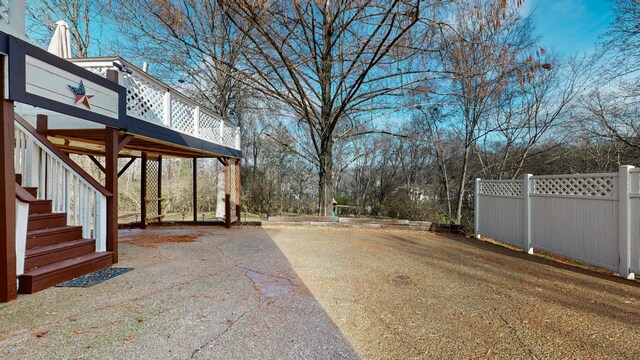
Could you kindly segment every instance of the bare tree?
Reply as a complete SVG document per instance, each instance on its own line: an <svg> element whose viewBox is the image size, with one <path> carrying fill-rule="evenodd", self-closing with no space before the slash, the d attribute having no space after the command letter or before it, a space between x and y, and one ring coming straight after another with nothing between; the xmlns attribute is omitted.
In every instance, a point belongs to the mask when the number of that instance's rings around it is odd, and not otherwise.
<svg viewBox="0 0 640 360"><path fill-rule="evenodd" d="M127 36L112 46L114 50L136 61L147 61L152 63L150 70L189 93L194 98L216 110L222 118L242 125L243 117L248 108L263 105L265 101L255 104L256 95L235 75L236 68L247 45L247 39L224 14L215 0L184 0L176 1L154 0L132 0L122 2L111 10L112 17L123 23L122 32Z"/></svg>
<svg viewBox="0 0 640 360"><path fill-rule="evenodd" d="M35 40L43 46L49 42L56 26L56 22L60 20L66 21L69 26L72 40L72 50L76 57L84 58L89 56L90 49L98 42L99 34L95 34L100 30L101 22L101 18L108 4L108 0L35 0L27 2L27 13L30 35Z"/></svg>
<svg viewBox="0 0 640 360"><path fill-rule="evenodd" d="M640 69L640 0L615 0L615 5L613 9L615 16L613 23L610 26L605 38L603 49L599 49L599 52L605 51L610 52L609 62L604 70L610 75L618 76L622 76L633 73ZM599 57L603 54L599 53Z"/></svg>
<svg viewBox="0 0 640 360"><path fill-rule="evenodd" d="M509 80L516 76L522 81L528 81L531 73L538 70L542 65L533 61L528 52L534 43L530 35L531 27L520 17L518 9L521 1L505 1L475 0L456 3L452 16L455 20L451 27L443 28L441 62L444 69L453 74L449 82L442 84L442 91L448 100L457 110L458 114L450 126L459 130L462 143L461 169L457 175L455 212L452 220L457 223L461 223L463 204L468 186L470 157L476 145L477 140L487 135L491 130L489 119L495 110L495 101L505 90Z"/></svg>
<svg viewBox="0 0 640 360"><path fill-rule="evenodd" d="M422 0L406 1L396 0L285 1L219 0L223 10L231 20L248 38L252 47L242 52L245 67L241 69L252 86L268 96L287 104L296 120L304 124L309 141L295 150L318 168L319 214L330 215L334 184L333 148L340 134L354 136L360 133L359 126L365 121L362 115L380 112L392 105L391 98L400 94L402 88L412 83L419 73L425 74L427 70L412 68L411 57L420 48L430 48L427 42L431 39L435 21L426 15L427 9L436 10Z"/></svg>
<svg viewBox="0 0 640 360"><path fill-rule="evenodd" d="M531 72L526 79L521 79L517 76L512 79L511 83L496 101L495 113L490 119L490 132L476 143L476 151L482 170L482 177L496 179L515 178L521 174L525 162L536 146L546 138L555 137L561 139L564 120L570 120L571 106L580 93L582 87L591 77L591 64L589 59L563 61L559 58L547 56L545 49L537 49L532 56L536 63L544 64L537 71Z"/></svg>

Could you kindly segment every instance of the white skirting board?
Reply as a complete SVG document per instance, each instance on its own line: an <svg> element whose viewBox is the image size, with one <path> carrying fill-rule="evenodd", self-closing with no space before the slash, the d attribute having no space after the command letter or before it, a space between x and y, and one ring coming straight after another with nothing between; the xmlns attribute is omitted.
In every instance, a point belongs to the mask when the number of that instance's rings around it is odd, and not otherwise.
<svg viewBox="0 0 640 360"><path fill-rule="evenodd" d="M16 200L16 262L16 271L17 275L21 275L24 273L24 269L26 250L26 242L27 228L29 208L29 204Z"/></svg>

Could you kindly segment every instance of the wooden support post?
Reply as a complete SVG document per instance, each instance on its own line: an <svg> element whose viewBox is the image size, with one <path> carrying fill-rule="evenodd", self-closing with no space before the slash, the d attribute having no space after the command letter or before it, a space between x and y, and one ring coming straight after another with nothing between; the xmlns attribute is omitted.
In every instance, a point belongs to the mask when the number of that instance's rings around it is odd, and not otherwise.
<svg viewBox="0 0 640 360"><path fill-rule="evenodd" d="M107 251L113 252L113 264L118 262L118 169L119 138L118 132L115 128L106 127L105 132L105 186L112 196L107 199ZM106 74L106 78L116 83L118 82L118 73L114 70L107 70Z"/></svg>
<svg viewBox="0 0 640 360"><path fill-rule="evenodd" d="M36 117L36 132L44 136L47 136L48 130L48 116L46 115L38 114Z"/></svg>
<svg viewBox="0 0 640 360"><path fill-rule="evenodd" d="M241 221L241 167L240 160L239 158L236 162L235 171L236 171L235 176L236 181L235 185L236 189L236 204L235 202L236 215L237 221Z"/></svg>
<svg viewBox="0 0 640 360"><path fill-rule="evenodd" d="M197 223L197 217L198 213L197 206L197 158L193 158L193 177L192 181L193 187L193 221Z"/></svg>
<svg viewBox="0 0 640 360"><path fill-rule="evenodd" d="M4 226L0 226L0 302L7 302L17 297L16 252L16 215L15 210L16 206L14 156L15 131L14 126L14 105L12 101L5 100L4 85L4 67L0 65L0 100L2 104L0 123L0 150L2 154L0 158L0 218L4 219Z"/></svg>
<svg viewBox="0 0 640 360"><path fill-rule="evenodd" d="M141 228L146 230L147 206L146 202L147 198L147 170L148 158L147 153L143 152L141 160L141 220Z"/></svg>
<svg viewBox="0 0 640 360"><path fill-rule="evenodd" d="M162 222L162 189L162 157L160 154L158 157L158 171L157 178L158 176L157 182L158 180L157 198L157 202L158 214L156 214L160 217L158 218L158 222Z"/></svg>
<svg viewBox="0 0 640 360"><path fill-rule="evenodd" d="M106 76L105 76L107 79L116 83L118 83L118 71L111 69L110 69L106 71Z"/></svg>
<svg viewBox="0 0 640 360"><path fill-rule="evenodd" d="M230 173L230 165L231 161L228 157L225 160L225 226L230 229L231 225L231 194Z"/></svg>
<svg viewBox="0 0 640 360"><path fill-rule="evenodd" d="M105 132L105 188L113 195L107 199L107 251L113 252L113 263L118 263L118 179L117 175L118 169L118 145L119 139L118 132L115 128L106 127Z"/></svg>

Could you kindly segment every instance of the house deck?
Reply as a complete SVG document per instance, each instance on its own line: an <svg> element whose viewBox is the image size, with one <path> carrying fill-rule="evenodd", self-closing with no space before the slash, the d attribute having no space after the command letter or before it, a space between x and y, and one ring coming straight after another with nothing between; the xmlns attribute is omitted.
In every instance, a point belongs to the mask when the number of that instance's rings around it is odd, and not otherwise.
<svg viewBox="0 0 640 360"><path fill-rule="evenodd" d="M4 101L1 105L3 136L0 140L3 189L0 193L0 217L5 219L4 230L0 235L0 261L3 270L0 276L0 303L15 298L16 292L31 293L87 272L118 262L118 179L137 159L141 158L141 228L148 223L162 220L162 157L191 158L194 162L193 176L194 222L197 218L197 185L196 158L217 158L224 166L224 214L227 227L240 218L240 131L238 126L221 118L214 112L119 57L84 59L62 59L22 40L20 36L0 32L0 52L5 54L6 64L0 72L7 87L3 92ZM105 175L103 183L93 178L70 159L69 154L88 156ZM132 159L123 168L118 167L118 158Z"/></svg>

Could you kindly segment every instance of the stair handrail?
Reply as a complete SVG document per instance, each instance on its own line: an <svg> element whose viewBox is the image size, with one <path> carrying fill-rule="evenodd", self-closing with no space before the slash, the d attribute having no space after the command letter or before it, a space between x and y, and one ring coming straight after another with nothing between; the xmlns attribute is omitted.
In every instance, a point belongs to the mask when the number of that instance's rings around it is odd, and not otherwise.
<svg viewBox="0 0 640 360"><path fill-rule="evenodd" d="M94 238L97 252L106 251L107 212L106 207L107 198L114 195L75 163L44 135L40 134L25 120L16 114L15 118L16 138L16 166L25 171L27 180L31 187L37 181L39 190L37 198L51 200L53 213L67 213L67 225L81 226L84 239Z"/></svg>
<svg viewBox="0 0 640 360"><path fill-rule="evenodd" d="M114 195L72 160L54 144L49 141L46 137L38 133L36 129L32 126L23 118L15 113L15 121L17 125L22 128L22 130L31 135L41 146L46 148L52 155L69 167L69 170L76 173L89 187L92 187L106 197L111 197Z"/></svg>
<svg viewBox="0 0 640 360"><path fill-rule="evenodd" d="M22 187L20 186L16 183L15 188L16 195L16 199L17 199L24 203L32 203L37 201L37 199Z"/></svg>

